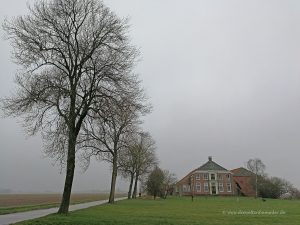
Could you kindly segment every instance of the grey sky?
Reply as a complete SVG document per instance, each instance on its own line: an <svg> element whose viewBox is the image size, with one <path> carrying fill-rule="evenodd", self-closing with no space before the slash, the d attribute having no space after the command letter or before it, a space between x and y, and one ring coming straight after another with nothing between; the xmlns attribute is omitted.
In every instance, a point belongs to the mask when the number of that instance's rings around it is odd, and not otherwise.
<svg viewBox="0 0 300 225"><path fill-rule="evenodd" d="M300 1L250 0L223 1L211 0L202 1L196 0L183 1L175 0L112 0L104 2L120 16L130 16L132 42L140 47L142 59L136 70L140 74L147 92L154 107L153 113L145 118L145 129L150 131L157 143L157 151L162 167L176 173L179 178L191 170L206 162L208 155L212 155L215 161L228 169L244 166L248 158L259 157L266 165L268 174L285 178L300 188L300 180L297 175L300 153L300 59ZM0 162L0 187L29 191L62 191L64 176L59 174L59 168L51 166L51 160L43 158L42 143L39 137L26 138L20 125L13 119L0 119L0 128L1 153ZM75 190L108 189L110 180L108 164L95 162L85 174L81 173L78 166L74 186ZM6 96L14 89L13 78L17 67L10 60L8 41L0 40L0 66L1 70L0 83L0 96ZM15 0L6 1L1 0L0 16L1 22L5 16L11 17L26 12L26 2ZM124 182L120 182L119 187L124 188Z"/></svg>

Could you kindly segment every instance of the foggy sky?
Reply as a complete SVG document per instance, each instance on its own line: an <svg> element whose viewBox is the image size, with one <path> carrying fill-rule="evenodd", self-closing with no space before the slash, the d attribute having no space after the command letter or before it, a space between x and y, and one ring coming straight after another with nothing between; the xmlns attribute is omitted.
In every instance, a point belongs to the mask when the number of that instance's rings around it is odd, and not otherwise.
<svg viewBox="0 0 300 225"><path fill-rule="evenodd" d="M285 178L300 188L298 170L300 150L300 1L250 0L205 1L153 0L104 0L106 4L121 17L130 17L130 35L133 43L140 48L142 59L135 71L140 74L147 93L154 108L153 113L145 118L144 128L152 134L157 144L157 152L162 168L170 170L180 178L207 161L208 156L213 156L213 160L229 170L243 166L249 158L259 157L266 165L266 172L270 175ZM53 161L44 157L42 150L42 142L39 136L27 138L17 118L0 118L0 188L9 188L16 191L35 192L42 192L46 191L59 192L63 190L64 175L59 173L59 167L52 165ZM102 189L109 189L110 175L109 166L103 162L93 162L88 171L84 174L77 165L74 183L74 191ZM0 97L7 96L14 90L14 75L18 67L11 61L9 41L0 39ZM25 1L12 0L8 1L1 0L0 16L1 24L5 17L10 18L27 12ZM126 182L120 180L119 188L127 190Z"/></svg>

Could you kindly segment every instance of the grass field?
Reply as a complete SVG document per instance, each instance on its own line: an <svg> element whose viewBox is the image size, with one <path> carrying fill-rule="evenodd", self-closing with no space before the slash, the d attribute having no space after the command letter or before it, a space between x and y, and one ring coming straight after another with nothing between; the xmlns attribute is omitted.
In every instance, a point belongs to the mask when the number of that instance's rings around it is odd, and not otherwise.
<svg viewBox="0 0 300 225"><path fill-rule="evenodd" d="M29 210L42 209L56 207L59 205L61 198L61 194L10 194L8 195L0 195L0 215L18 212L31 211ZM72 194L71 199L71 204L95 201L101 200L108 199L109 194ZM126 196L126 194L117 194L117 198L118 197Z"/></svg>
<svg viewBox="0 0 300 225"><path fill-rule="evenodd" d="M192 203L190 198L185 197L179 198L174 197L164 200L160 199L154 200L146 199L126 200L118 202L113 205L108 204L77 211L73 212L66 216L56 215L50 215L46 217L17 224L19 225L60 225L64 224L89 225L157 225L161 224L172 225L243 225L300 225L300 201L280 200L273 200L269 199L265 202L258 199L229 197L197 197Z"/></svg>

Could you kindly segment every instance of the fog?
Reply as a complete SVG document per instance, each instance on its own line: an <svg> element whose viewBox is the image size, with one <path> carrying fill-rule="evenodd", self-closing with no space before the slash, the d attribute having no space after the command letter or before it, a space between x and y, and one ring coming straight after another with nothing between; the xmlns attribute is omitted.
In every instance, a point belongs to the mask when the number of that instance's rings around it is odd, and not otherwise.
<svg viewBox="0 0 300 225"><path fill-rule="evenodd" d="M244 166L248 159L258 157L266 164L266 171L269 175L285 178L300 189L300 180L297 171L300 153L300 1L252 0L205 1L193 0L186 1L172 0L126 0L105 0L104 3L120 16L130 18L130 35L133 43L141 49L141 60L134 72L140 73L143 84L153 106L153 112L144 118L144 129L150 132L156 141L157 151L161 167L175 173L180 178L207 161L207 156L213 156L213 160L228 169ZM0 118L0 188L11 189L16 192L63 192L64 173L60 173L59 165L53 166L53 161L45 156L42 150L43 144L40 137L27 137L18 118ZM107 163L94 161L84 174L77 164L74 185L74 191L108 190L110 182L110 169ZM2 38L0 42L0 97L8 96L15 88L14 75L18 68L11 59L9 42ZM23 14L27 12L26 2L15 0L6 1L1 0L0 16L1 24L4 19ZM127 190L127 182L119 179L118 186L119 190Z"/></svg>

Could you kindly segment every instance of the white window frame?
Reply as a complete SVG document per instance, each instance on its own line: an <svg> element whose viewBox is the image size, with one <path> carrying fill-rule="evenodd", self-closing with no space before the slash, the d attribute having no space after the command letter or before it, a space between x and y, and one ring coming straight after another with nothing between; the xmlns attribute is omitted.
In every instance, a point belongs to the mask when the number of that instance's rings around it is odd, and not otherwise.
<svg viewBox="0 0 300 225"><path fill-rule="evenodd" d="M216 180L216 174L215 173L211 173L210 176L210 180ZM214 179L212 179L212 176L214 176Z"/></svg>
<svg viewBox="0 0 300 225"><path fill-rule="evenodd" d="M200 180L201 178L201 177L200 173L197 173L195 177L196 180Z"/></svg>
<svg viewBox="0 0 300 225"><path fill-rule="evenodd" d="M184 184L182 188L183 190L183 192L190 192L190 187L191 186Z"/></svg>
<svg viewBox="0 0 300 225"><path fill-rule="evenodd" d="M232 192L232 188L231 183L227 183L227 192ZM231 188L228 188L229 187Z"/></svg>
<svg viewBox="0 0 300 225"><path fill-rule="evenodd" d="M195 186L196 192L201 192L201 183L197 182Z"/></svg>
<svg viewBox="0 0 300 225"><path fill-rule="evenodd" d="M203 177L205 181L206 180L209 180L209 173L204 173Z"/></svg>
<svg viewBox="0 0 300 225"><path fill-rule="evenodd" d="M209 192L209 186L208 182L205 182L204 185L204 192Z"/></svg>
<svg viewBox="0 0 300 225"><path fill-rule="evenodd" d="M231 174L226 174L226 177L229 182L231 177L230 175Z"/></svg>
<svg viewBox="0 0 300 225"><path fill-rule="evenodd" d="M219 183L218 186L219 192L224 192L224 187L223 183Z"/></svg>

